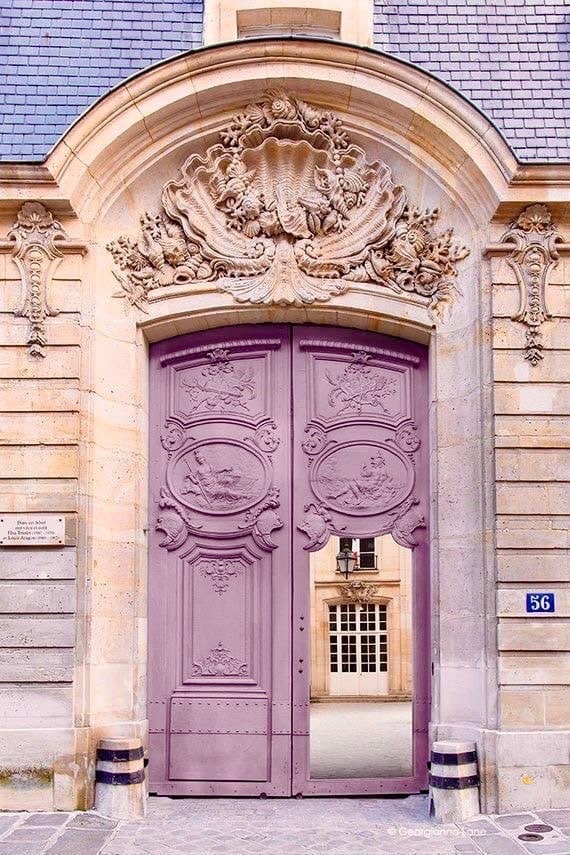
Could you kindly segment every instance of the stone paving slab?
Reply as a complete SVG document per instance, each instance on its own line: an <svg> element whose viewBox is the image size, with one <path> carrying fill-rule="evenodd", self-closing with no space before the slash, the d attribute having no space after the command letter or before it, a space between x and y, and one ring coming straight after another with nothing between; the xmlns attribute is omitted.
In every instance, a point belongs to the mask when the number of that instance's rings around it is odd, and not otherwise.
<svg viewBox="0 0 570 855"><path fill-rule="evenodd" d="M91 812L18 814L0 814L0 855L570 855L570 809L528 811L500 816L478 817L461 825L437 825L428 819L426 796L412 796L400 799L360 798L274 799L173 799L152 797L149 802L147 819L140 822L115 822ZM539 842L518 840L525 825L545 822L553 827Z"/></svg>

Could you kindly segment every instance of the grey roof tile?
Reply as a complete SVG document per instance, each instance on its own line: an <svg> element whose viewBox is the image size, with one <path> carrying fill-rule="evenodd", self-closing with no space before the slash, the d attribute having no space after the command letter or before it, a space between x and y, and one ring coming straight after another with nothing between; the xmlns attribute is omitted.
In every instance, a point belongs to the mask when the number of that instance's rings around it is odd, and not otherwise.
<svg viewBox="0 0 570 855"><path fill-rule="evenodd" d="M0 0L0 14L5 25L0 52L4 59L4 73L0 73L0 158L42 160L53 144L82 111L124 78L161 60L201 45L203 0L57 0ZM427 3L423 0L374 0L375 47L425 68L466 95L495 122L521 160L570 160L569 49L563 2L543 3L537 0L499 0L495 3L472 0Z"/></svg>
<svg viewBox="0 0 570 855"><path fill-rule="evenodd" d="M461 5L452 1L417 4L411 0L401 2L374 0L374 45L381 50L422 66L459 90L494 121L521 160L570 160L570 58L569 27L565 20L565 2L543 3L539 0L502 0L496 4L475 0L466 0ZM414 39L407 28L403 38L398 23L404 10L417 11L418 5L428 10L427 24L417 24Z"/></svg>

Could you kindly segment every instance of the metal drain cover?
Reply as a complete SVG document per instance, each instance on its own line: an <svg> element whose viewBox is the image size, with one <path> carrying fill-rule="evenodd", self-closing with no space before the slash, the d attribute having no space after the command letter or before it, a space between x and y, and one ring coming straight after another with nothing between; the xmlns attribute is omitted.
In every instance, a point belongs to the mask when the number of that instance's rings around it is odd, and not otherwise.
<svg viewBox="0 0 570 855"><path fill-rule="evenodd" d="M535 823L524 826L524 830L528 832L541 833L545 833L553 831L553 827L547 824L539 823Z"/></svg>
<svg viewBox="0 0 570 855"><path fill-rule="evenodd" d="M519 835L518 834L518 839L524 841L540 841L545 839L542 835L534 833L524 833Z"/></svg>

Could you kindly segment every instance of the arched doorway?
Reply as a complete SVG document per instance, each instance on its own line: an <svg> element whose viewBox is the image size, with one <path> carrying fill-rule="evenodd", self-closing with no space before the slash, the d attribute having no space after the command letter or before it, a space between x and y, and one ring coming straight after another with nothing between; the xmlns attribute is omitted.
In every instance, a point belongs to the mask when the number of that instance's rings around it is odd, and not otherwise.
<svg viewBox="0 0 570 855"><path fill-rule="evenodd" d="M224 328L165 340L151 348L149 655L150 790L168 795L303 795L415 792L426 786L428 695L428 617L429 613L428 502L427 353L423 345L364 331L318 326L271 324ZM331 537L373 538L387 533L412 552L413 591L411 613L413 621L412 760L407 774L370 776L336 773L320 777L311 766L311 555L324 547ZM359 606L358 642L368 664L377 633L373 615Z"/></svg>

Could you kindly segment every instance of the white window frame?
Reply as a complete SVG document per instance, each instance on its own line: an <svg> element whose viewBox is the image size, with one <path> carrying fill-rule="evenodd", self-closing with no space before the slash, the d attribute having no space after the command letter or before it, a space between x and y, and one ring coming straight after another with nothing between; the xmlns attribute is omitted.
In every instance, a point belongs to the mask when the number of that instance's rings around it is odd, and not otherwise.
<svg viewBox="0 0 570 855"><path fill-rule="evenodd" d="M388 622L388 607L386 603L369 602L365 603L329 603L327 633L329 694L336 696L348 695L352 696L383 695L389 693L389 680L390 658ZM364 658L371 656L365 640L372 636L375 640L373 647L376 667L375 671L363 671ZM343 671L343 648L349 645L354 646L354 671ZM374 607L374 629L362 628L361 615L364 609L368 609ZM349 616L354 614L354 627L350 628L351 620L342 621L342 614ZM334 664L333 659L335 647L337 671L333 670ZM383 659L385 657L385 670L379 670ZM333 630L334 621L331 619L333 612L336 616L336 625Z"/></svg>

